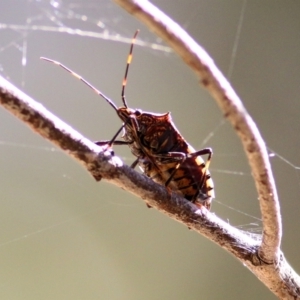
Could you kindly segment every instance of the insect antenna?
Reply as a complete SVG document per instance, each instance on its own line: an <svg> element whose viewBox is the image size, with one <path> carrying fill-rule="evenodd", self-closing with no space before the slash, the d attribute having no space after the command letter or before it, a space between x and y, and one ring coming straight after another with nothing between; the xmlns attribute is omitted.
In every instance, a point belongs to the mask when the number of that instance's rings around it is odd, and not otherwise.
<svg viewBox="0 0 300 300"><path fill-rule="evenodd" d="M132 59L133 47L135 43L137 35L139 32L139 30L137 30L134 35L132 40L129 54L127 60L126 68L124 77L122 85L122 91L121 95L123 103L126 108L128 107L127 104L125 96L125 89L127 82L127 78L129 67L131 63Z"/></svg>
<svg viewBox="0 0 300 300"><path fill-rule="evenodd" d="M59 66L70 73L89 87L100 96L104 99L113 107L116 112L118 112L118 108L117 107L113 102L112 100L111 100L100 91L97 89L95 87L82 77L67 67L61 63L57 61L48 58L42 57L39 58L41 59Z"/></svg>

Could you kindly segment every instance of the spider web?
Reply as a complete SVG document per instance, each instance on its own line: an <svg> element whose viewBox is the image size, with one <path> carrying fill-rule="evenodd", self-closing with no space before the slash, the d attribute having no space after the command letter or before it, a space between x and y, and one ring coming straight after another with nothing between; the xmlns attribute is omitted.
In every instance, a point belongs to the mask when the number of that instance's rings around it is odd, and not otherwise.
<svg viewBox="0 0 300 300"><path fill-rule="evenodd" d="M76 71L120 105L121 82L132 35L140 27L141 32L134 50L134 60L129 72L129 80L126 92L129 105L148 111L160 112L171 111L174 121L182 134L197 150L206 147L213 147L214 155L210 169L216 186L216 198L213 202L212 211L233 225L249 232L261 232L261 223L257 197L250 170L240 144L231 127L223 118L206 92L200 90L192 74L162 41L153 35L144 27L109 1L45 1L24 0L10 2L0 24L0 73L31 95L64 120L92 139L110 139L120 126L120 122L107 105L94 96L92 92L63 71L39 60L39 56L46 56L59 61ZM93 225L101 212L111 214L111 208L128 212L134 210L139 214L146 208L105 183L94 184L73 161L67 161L61 151L45 142L22 125L16 123L14 119L1 110L1 119L5 125L0 127L0 140L2 175L3 199L7 199L4 211L11 213L10 218L3 218L3 229L10 227L9 234L1 233L0 248L22 243L31 236L39 236L42 240L44 233L71 227L79 220L84 223L91 218ZM246 15L251 13L251 5L244 0L236 8L235 18L232 22L230 35L223 39L223 35L211 40L203 33L198 33L198 28L206 27L197 18L203 9L201 5L190 14L186 15L178 9L173 11L174 17L203 44L245 100L245 104L261 128L267 144L279 191L279 195L284 198L287 186L292 195L299 193L299 155L284 130L275 139L269 132L281 129L287 129L288 125L283 124L275 129L274 122L270 129L263 121L264 117L256 112L256 106L260 107L258 101L249 101L254 95L248 96L240 81L242 60L249 54L243 45L243 38L249 30ZM128 149L121 147L114 150L127 164L131 164L133 158ZM278 102L264 114L271 114L283 107ZM285 114L289 120L297 118L296 112L285 110ZM24 190L24 198L20 199L20 194L11 191L11 180L16 190ZM295 203L289 205L282 203L283 216ZM67 212L57 212L56 201L65 208ZM247 78L254 86L256 82L251 73ZM285 225L288 229L292 222L285 218ZM299 89L295 88L293 97L297 97ZM170 65L174 74L166 73ZM56 200L58 190L63 198ZM89 196L92 189L97 196ZM11 227L10 219L17 220ZM193 27L194 22L199 22L198 27ZM37 194L37 200L33 200L33 194ZM222 45L222 51L215 50ZM168 0L160 6L168 5ZM31 207L30 213L25 206ZM218 38L223 40L218 44ZM292 212L297 215L295 208Z"/></svg>

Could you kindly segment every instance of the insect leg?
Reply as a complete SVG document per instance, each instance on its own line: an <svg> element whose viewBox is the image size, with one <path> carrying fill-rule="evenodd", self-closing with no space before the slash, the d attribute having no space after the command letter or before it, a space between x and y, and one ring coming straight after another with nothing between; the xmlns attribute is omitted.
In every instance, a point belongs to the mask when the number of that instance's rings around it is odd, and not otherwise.
<svg viewBox="0 0 300 300"><path fill-rule="evenodd" d="M125 126L125 122L116 133L108 144L109 146L113 145L115 140L116 140L117 136L118 136Z"/></svg>
<svg viewBox="0 0 300 300"><path fill-rule="evenodd" d="M140 159L138 158L131 164L131 168L134 169L137 165Z"/></svg>
<svg viewBox="0 0 300 300"><path fill-rule="evenodd" d="M205 148L195 152L188 155L190 157L196 157L200 155L208 155L208 157L203 169L203 172L204 176L203 176L201 181L199 185L201 190L207 180L210 178L210 174L207 174L207 171L209 167L211 160L212 155L213 153L211 148Z"/></svg>
<svg viewBox="0 0 300 300"><path fill-rule="evenodd" d="M168 164L169 163L174 162L178 162L177 163L175 167L167 181L165 182L165 186L167 187L173 178L177 171L181 165L185 160L187 156L185 153L181 152L168 152L170 153L154 155L156 158L163 159L165 163L169 158Z"/></svg>
<svg viewBox="0 0 300 300"><path fill-rule="evenodd" d="M113 145L128 145L132 143L133 142L129 142L116 140L117 137L125 126L130 120L129 118L120 128L116 133L111 140L99 141L97 141L94 143L100 146L108 145L110 148Z"/></svg>
<svg viewBox="0 0 300 300"><path fill-rule="evenodd" d="M213 153L211 148L205 148L203 149L202 149L198 151L191 153L187 155L187 158L191 158L199 156L208 155L207 160L204 167L203 172L204 170L205 174L208 169L211 161L211 158Z"/></svg>
<svg viewBox="0 0 300 300"><path fill-rule="evenodd" d="M111 140L104 140L102 141L98 141L94 142L95 144L99 146L103 146L107 145L111 143ZM117 140L116 140L111 144L116 145L127 145L132 143L130 142L123 141Z"/></svg>

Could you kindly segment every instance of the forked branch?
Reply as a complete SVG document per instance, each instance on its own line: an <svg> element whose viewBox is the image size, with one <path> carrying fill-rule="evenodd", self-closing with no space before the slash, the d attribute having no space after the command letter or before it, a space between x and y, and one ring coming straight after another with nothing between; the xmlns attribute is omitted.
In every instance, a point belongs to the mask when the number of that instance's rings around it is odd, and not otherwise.
<svg viewBox="0 0 300 300"><path fill-rule="evenodd" d="M267 151L265 144L256 125L244 107L240 99L226 79L203 48L202 48L176 23L156 7L147 1L139 0L116 0L114 1L145 24L158 35L163 38L196 74L199 78L204 87L208 90L217 102L224 115L231 123L240 138L249 161L258 194L263 223L263 230L262 241L259 247L258 256L264 263L276 265L279 261L280 257L280 249L282 230L280 207L275 183L271 168Z"/></svg>
<svg viewBox="0 0 300 300"><path fill-rule="evenodd" d="M269 264L278 261L279 250L281 241L281 220L280 209L277 192L265 144L255 124L243 105L241 101L227 80L216 66L205 50L198 45L188 34L187 32L171 19L148 1L138 0L114 0L130 13L138 18L157 34L164 39L196 74L199 77L200 81L216 100L224 115L231 123L238 134L241 140L248 158L252 171L259 197L263 223L263 240L259 252L261 259Z"/></svg>

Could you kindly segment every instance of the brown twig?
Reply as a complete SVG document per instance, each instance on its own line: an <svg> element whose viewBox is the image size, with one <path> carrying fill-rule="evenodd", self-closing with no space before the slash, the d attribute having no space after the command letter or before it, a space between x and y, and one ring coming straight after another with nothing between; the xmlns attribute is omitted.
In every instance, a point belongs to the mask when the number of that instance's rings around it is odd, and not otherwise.
<svg viewBox="0 0 300 300"><path fill-rule="evenodd" d="M196 74L205 88L210 92L217 102L224 115L231 123L240 138L249 161L258 194L263 223L263 232L262 241L259 248L258 253L261 262L275 266L281 261L280 248L282 233L282 228L280 208L276 187L270 164L266 146L255 123L247 112L239 98L229 83L216 66L205 50L198 45L181 27L148 1L134 0L116 0L114 1L140 20L159 36L164 39ZM267 286L276 293L280 290L274 286L275 281L269 282L270 276L265 273L263 277L258 276ZM296 281L298 281L298 275Z"/></svg>

